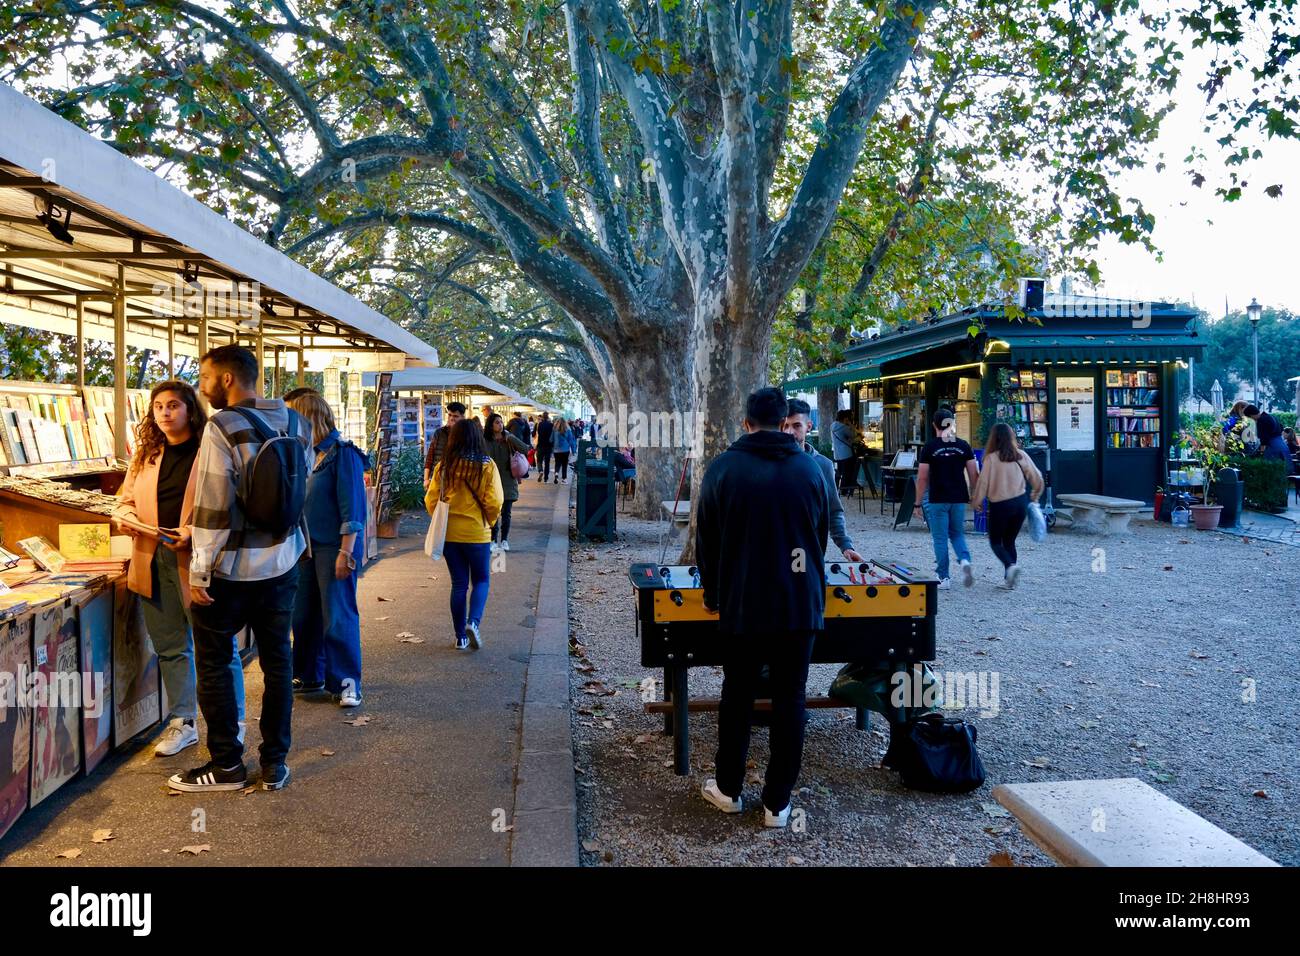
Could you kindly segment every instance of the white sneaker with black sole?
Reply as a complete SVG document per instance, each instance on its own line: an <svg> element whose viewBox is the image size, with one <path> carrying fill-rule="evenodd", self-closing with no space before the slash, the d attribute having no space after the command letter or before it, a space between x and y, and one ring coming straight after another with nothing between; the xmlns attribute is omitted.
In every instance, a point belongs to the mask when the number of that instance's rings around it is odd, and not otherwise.
<svg viewBox="0 0 1300 956"><path fill-rule="evenodd" d="M475 622L469 622L467 625L467 636L470 646L475 649L481 649L483 645L479 624Z"/></svg>
<svg viewBox="0 0 1300 956"><path fill-rule="evenodd" d="M719 789L715 778L708 778L701 789L701 794L705 800L723 812L729 814L737 814L743 812L743 801L738 798L730 798Z"/></svg>
<svg viewBox="0 0 1300 956"><path fill-rule="evenodd" d="M155 748L155 755L165 757L175 755L184 749L197 743L199 738L195 724L193 719L174 718L169 722Z"/></svg>
<svg viewBox="0 0 1300 956"><path fill-rule="evenodd" d="M944 577L939 580L937 587L938 590L951 590L951 583L949 577Z"/></svg>
<svg viewBox="0 0 1300 956"><path fill-rule="evenodd" d="M505 552L510 552L510 547L508 541L501 541L501 550Z"/></svg>
<svg viewBox="0 0 1300 956"><path fill-rule="evenodd" d="M184 792L230 791L244 789L248 784L247 771L242 763L230 768L221 768L214 762L210 762L205 765L175 774L167 782L171 789Z"/></svg>
<svg viewBox="0 0 1300 956"><path fill-rule="evenodd" d="M362 695L352 692L346 692L341 694L338 700L339 706L343 708L351 708L360 706L362 702Z"/></svg>

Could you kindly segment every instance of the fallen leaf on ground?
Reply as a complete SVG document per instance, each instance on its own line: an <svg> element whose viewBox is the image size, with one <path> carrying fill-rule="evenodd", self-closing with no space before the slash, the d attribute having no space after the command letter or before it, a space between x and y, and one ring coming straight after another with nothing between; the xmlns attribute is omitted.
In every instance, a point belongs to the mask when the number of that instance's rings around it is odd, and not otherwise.
<svg viewBox="0 0 1300 956"><path fill-rule="evenodd" d="M400 642L415 644L421 644L427 641L423 638L412 635L407 637L402 638Z"/></svg>
<svg viewBox="0 0 1300 956"><path fill-rule="evenodd" d="M1079 683L1086 685L1096 685L1097 681L1087 678L1080 678Z"/></svg>
<svg viewBox="0 0 1300 956"><path fill-rule="evenodd" d="M99 829L92 832L92 843L100 844L105 843L114 839L113 831L110 829Z"/></svg>
<svg viewBox="0 0 1300 956"><path fill-rule="evenodd" d="M202 844L182 847L179 852L184 853L188 853L192 855L197 855L202 852L207 852L211 850L211 844Z"/></svg>
<svg viewBox="0 0 1300 956"><path fill-rule="evenodd" d="M789 856L787 859L787 864L796 866L805 864L804 858L797 856Z"/></svg>
<svg viewBox="0 0 1300 956"><path fill-rule="evenodd" d="M584 851L594 853L599 852L601 848L599 843L593 840L584 840L582 843L582 847Z"/></svg>
<svg viewBox="0 0 1300 956"><path fill-rule="evenodd" d="M612 862L614 858L614 855L612 851L607 849L603 851L602 856L602 860L607 863Z"/></svg>
<svg viewBox="0 0 1300 956"><path fill-rule="evenodd" d="M378 596L377 599L380 602L391 602L394 600L390 598L382 596Z"/></svg>
<svg viewBox="0 0 1300 956"><path fill-rule="evenodd" d="M1269 795L1266 791L1261 789L1253 792L1253 796L1259 798L1268 799Z"/></svg>
<svg viewBox="0 0 1300 956"><path fill-rule="evenodd" d="M388 616L381 616L373 619L378 622L384 622L389 620L391 618Z"/></svg>
<svg viewBox="0 0 1300 956"><path fill-rule="evenodd" d="M1202 660L1209 659L1210 655L1204 654L1195 650L1190 653L1190 657L1197 660Z"/></svg>
<svg viewBox="0 0 1300 956"><path fill-rule="evenodd" d="M1022 760L1023 764L1030 767L1042 769L1050 767L1050 763L1049 758L1040 756L1030 760Z"/></svg>
<svg viewBox="0 0 1300 956"><path fill-rule="evenodd" d="M651 741L652 737L648 734L641 734L634 737L633 742L635 744L643 744Z"/></svg>
<svg viewBox="0 0 1300 956"><path fill-rule="evenodd" d="M351 720L345 720L344 723L356 727L364 726L373 720L370 715L361 715Z"/></svg>
<svg viewBox="0 0 1300 956"><path fill-rule="evenodd" d="M319 755L326 757L335 756L336 752L332 750L321 750Z"/></svg>
<svg viewBox="0 0 1300 956"><path fill-rule="evenodd" d="M1061 662L1061 666L1069 668L1076 666L1072 660L1068 660Z"/></svg>
<svg viewBox="0 0 1300 956"><path fill-rule="evenodd" d="M245 787L240 790L241 795L247 795L255 792L257 788L256 785L250 785Z"/></svg>
<svg viewBox="0 0 1300 956"><path fill-rule="evenodd" d="M994 867L1013 867L1016 865L1009 853L1003 852L998 852L990 855L988 859L988 865Z"/></svg>
<svg viewBox="0 0 1300 956"><path fill-rule="evenodd" d="M1162 570L1166 571L1170 571L1174 570L1174 566L1172 565L1166 565L1162 567Z"/></svg>
<svg viewBox="0 0 1300 956"><path fill-rule="evenodd" d="M82 850L77 848L69 849L56 854L56 858L76 859L82 855Z"/></svg>
<svg viewBox="0 0 1300 956"><path fill-rule="evenodd" d="M602 721L602 726L606 729L613 729L614 725L613 721L608 719Z"/></svg>
<svg viewBox="0 0 1300 956"><path fill-rule="evenodd" d="M1160 688L1161 686L1159 683L1149 682L1144 679L1140 679L1140 685L1145 687Z"/></svg>
<svg viewBox="0 0 1300 956"><path fill-rule="evenodd" d="M988 816L996 818L1006 818L1012 815L1003 807L995 803L982 802L981 807Z"/></svg>
<svg viewBox="0 0 1300 956"><path fill-rule="evenodd" d="M1135 749L1145 749L1147 745L1145 742L1135 740L1129 742L1128 747Z"/></svg>

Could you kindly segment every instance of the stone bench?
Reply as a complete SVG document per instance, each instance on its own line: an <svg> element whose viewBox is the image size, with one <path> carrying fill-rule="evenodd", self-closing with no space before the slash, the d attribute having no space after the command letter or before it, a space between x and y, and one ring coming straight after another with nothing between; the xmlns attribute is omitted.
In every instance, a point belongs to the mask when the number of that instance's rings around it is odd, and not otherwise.
<svg viewBox="0 0 1300 956"><path fill-rule="evenodd" d="M1089 494L1058 494L1054 497L1060 505L1071 508L1071 527L1084 532L1108 534L1121 533L1127 530L1131 517L1145 507L1142 501Z"/></svg>
<svg viewBox="0 0 1300 956"><path fill-rule="evenodd" d="M1070 866L1172 867L1177 866L1217 867L1236 866L1266 867L1279 865L1215 825L1136 778L1007 784L993 788L993 797L1017 818L1026 834L1059 864Z"/></svg>
<svg viewBox="0 0 1300 956"><path fill-rule="evenodd" d="M691 505L690 501L679 501L675 503L671 501L662 501L661 503L664 514L677 524L689 524L690 518Z"/></svg>

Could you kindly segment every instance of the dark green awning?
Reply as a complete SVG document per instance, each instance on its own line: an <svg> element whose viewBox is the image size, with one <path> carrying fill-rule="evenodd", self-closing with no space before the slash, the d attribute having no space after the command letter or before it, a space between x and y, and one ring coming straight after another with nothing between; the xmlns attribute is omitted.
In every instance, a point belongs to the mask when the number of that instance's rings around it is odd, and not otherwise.
<svg viewBox="0 0 1300 956"><path fill-rule="evenodd" d="M1008 336L1001 340L1009 344L1011 363L1016 365L1058 362L1125 363L1152 363L1199 358L1205 346L1200 337L1185 335L1142 335L1138 333L1119 336L1046 335L1040 336Z"/></svg>
<svg viewBox="0 0 1300 956"><path fill-rule="evenodd" d="M878 364L873 360L854 363L847 363L828 370L815 373L785 382L782 387L786 392L801 391L811 391L821 387L834 387L850 382L866 381L880 379L880 370Z"/></svg>

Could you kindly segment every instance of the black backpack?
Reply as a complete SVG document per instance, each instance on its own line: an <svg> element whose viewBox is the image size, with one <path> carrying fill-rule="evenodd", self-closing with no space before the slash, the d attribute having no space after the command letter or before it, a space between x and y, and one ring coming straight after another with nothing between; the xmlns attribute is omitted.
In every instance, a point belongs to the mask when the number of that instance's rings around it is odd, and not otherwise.
<svg viewBox="0 0 1300 956"><path fill-rule="evenodd" d="M229 410L240 414L258 435L261 445L249 465L243 470L237 491L237 500L249 527L281 537L298 525L304 512L308 473L303 448L292 427L297 413L287 408L290 430L286 433L274 433L260 414L245 406L232 406Z"/></svg>

